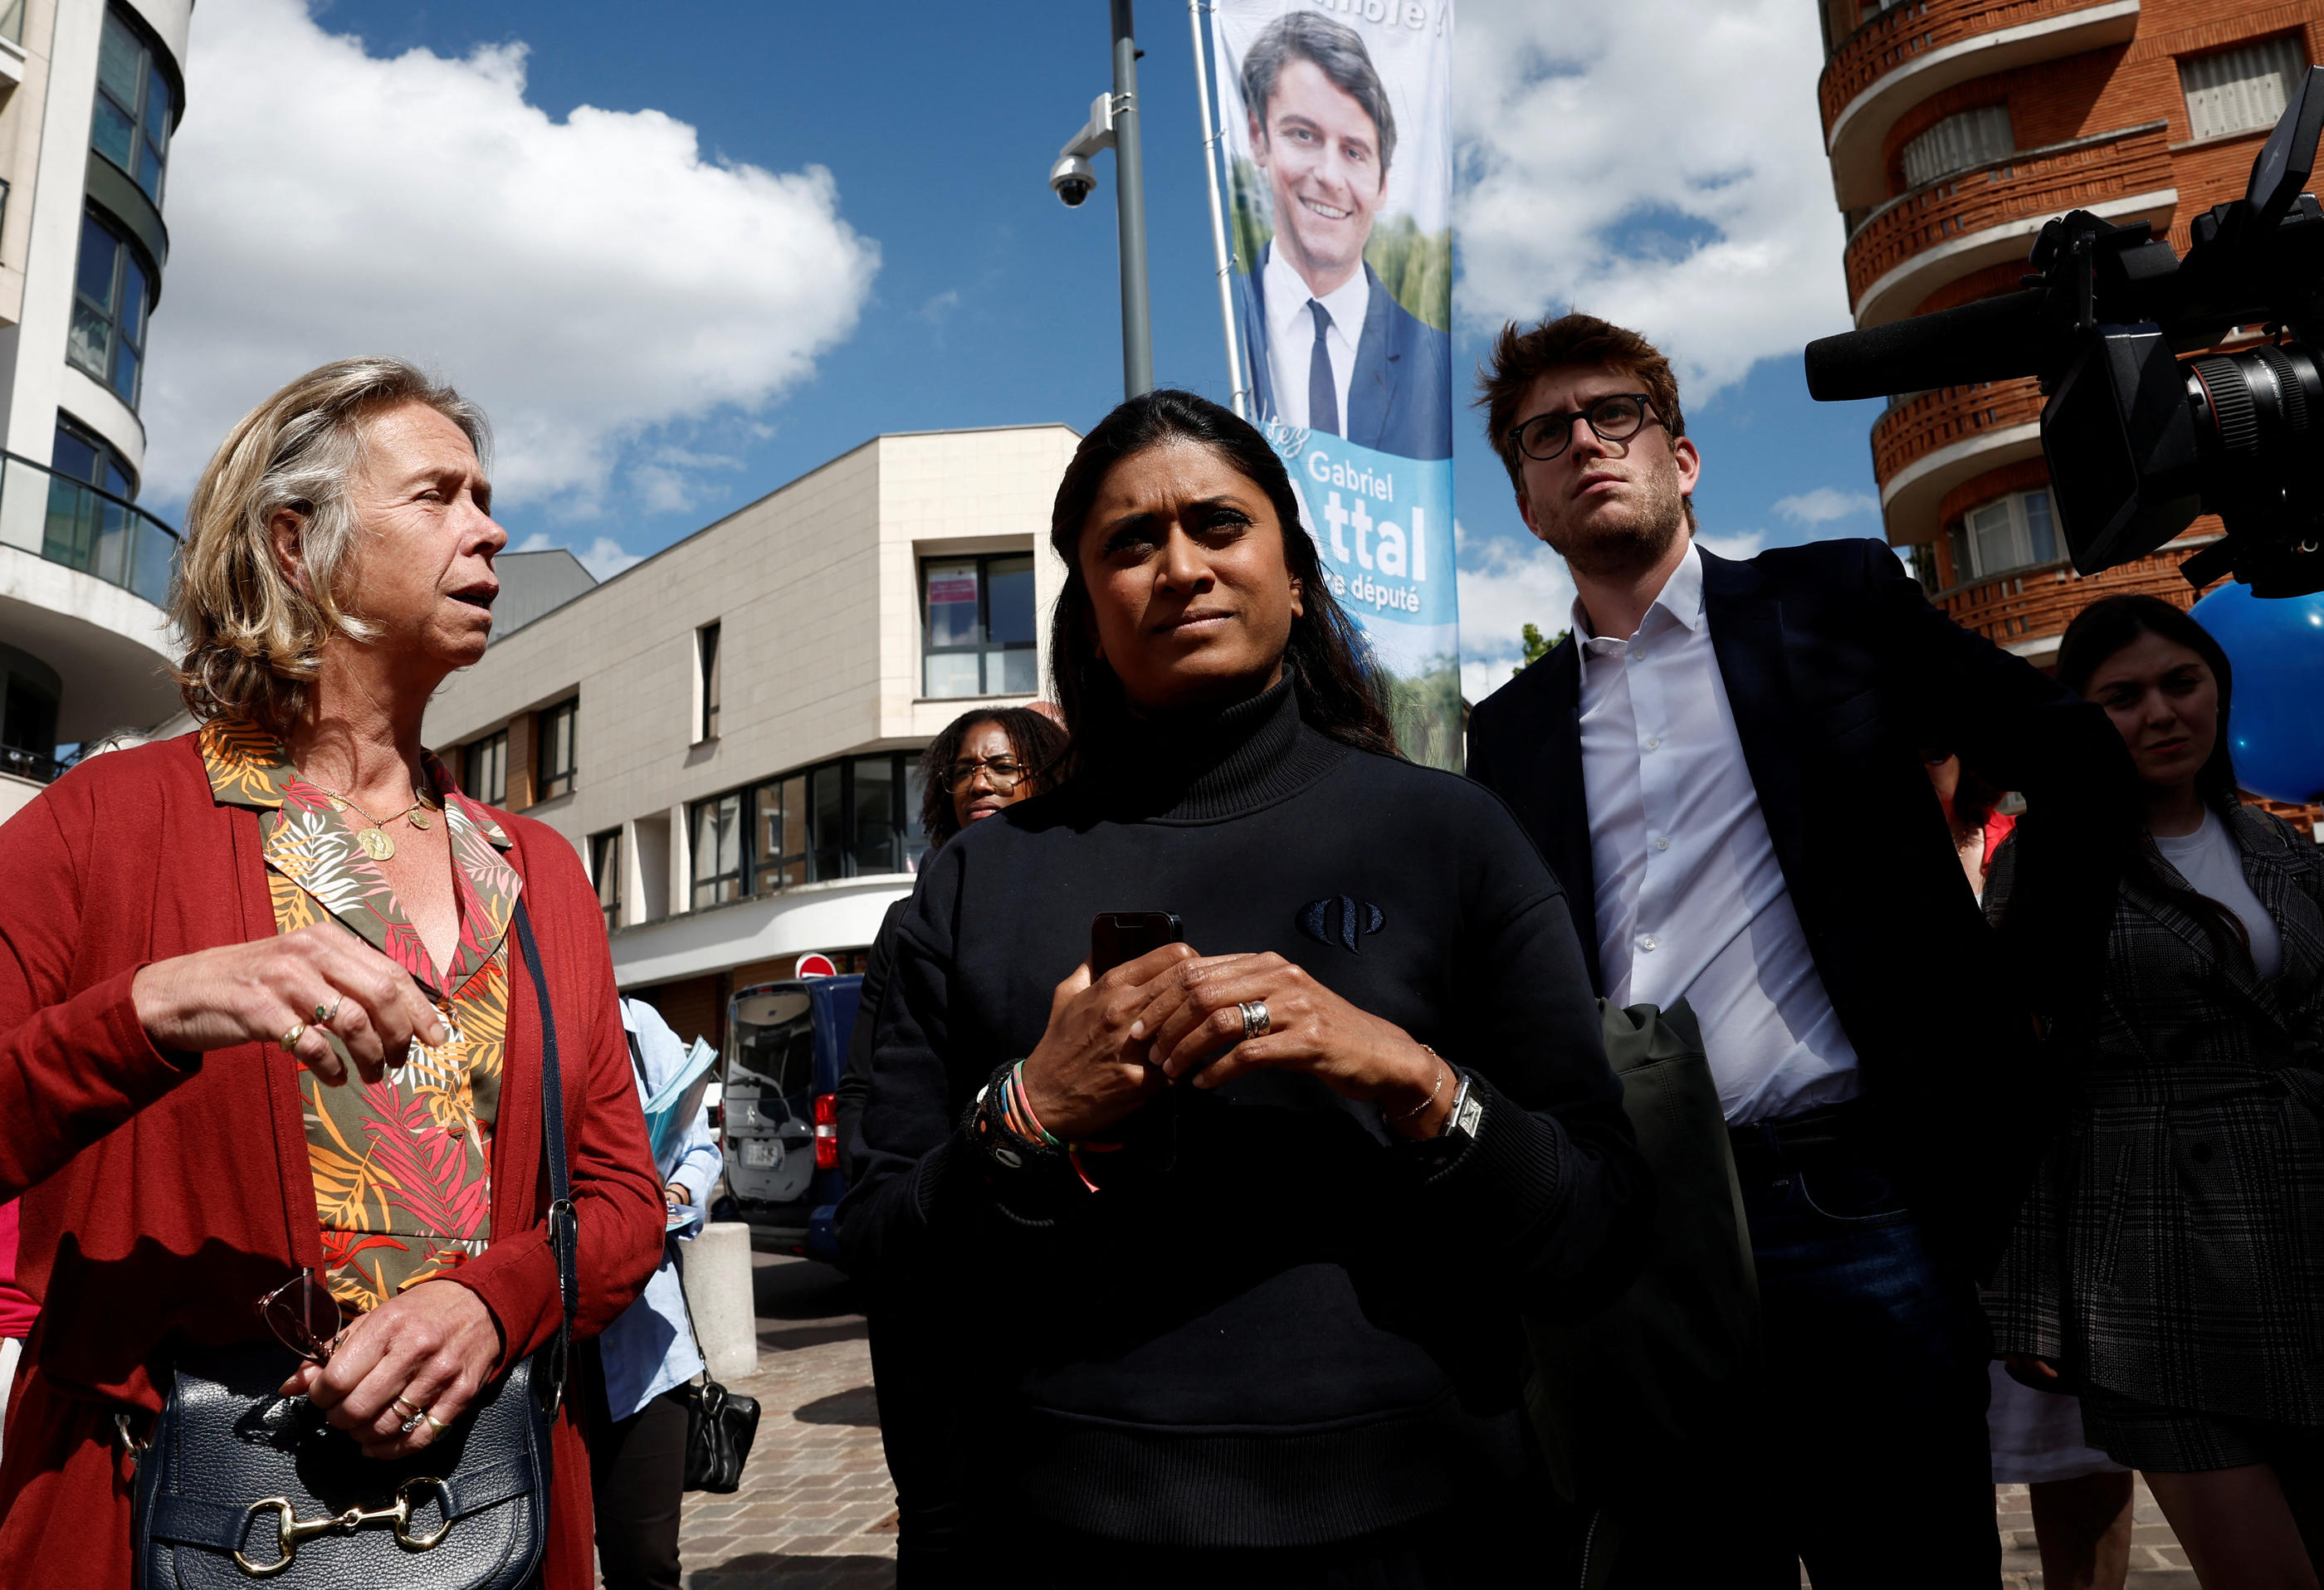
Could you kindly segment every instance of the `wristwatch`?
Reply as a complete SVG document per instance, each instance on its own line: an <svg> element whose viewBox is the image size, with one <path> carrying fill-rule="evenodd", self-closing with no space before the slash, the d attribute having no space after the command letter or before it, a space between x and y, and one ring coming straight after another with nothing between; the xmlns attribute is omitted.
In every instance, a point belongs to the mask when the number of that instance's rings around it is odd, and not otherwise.
<svg viewBox="0 0 2324 1590"><path fill-rule="evenodd" d="M1472 1093L1472 1074L1462 1069L1459 1072L1460 1083L1446 1119L1435 1140L1446 1147L1457 1150L1464 1148L1475 1139L1485 1114L1484 1100Z"/></svg>

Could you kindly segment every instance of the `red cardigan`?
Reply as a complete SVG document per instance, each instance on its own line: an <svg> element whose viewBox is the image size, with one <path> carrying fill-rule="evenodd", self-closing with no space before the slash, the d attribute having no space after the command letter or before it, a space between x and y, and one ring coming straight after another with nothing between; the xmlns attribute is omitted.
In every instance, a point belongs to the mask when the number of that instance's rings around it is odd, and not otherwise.
<svg viewBox="0 0 2324 1590"><path fill-rule="evenodd" d="M131 1585L129 1466L112 1442L115 1411L158 1408L172 1333L216 1344L260 1335L252 1300L300 1267L323 1262L295 1064L269 1043L196 1054L156 1050L134 1014L130 982L141 965L275 933L255 812L216 804L194 736L105 755L72 770L0 828L0 1199L23 1194L19 1282L43 1304L0 1448L0 1588L63 1585L125 1590ZM628 1060L600 908L568 842L539 823L501 813L546 967L558 1034L571 1175L579 1217L579 1334L595 1336L637 1297L660 1255L664 1213ZM539 1004L512 946L510 1026L493 1144L493 1243L453 1276L491 1308L513 1362L553 1337L560 1313L556 1273L545 1236ZM588 1590L594 1580L587 1457L567 1400L558 1429L546 1590Z"/></svg>

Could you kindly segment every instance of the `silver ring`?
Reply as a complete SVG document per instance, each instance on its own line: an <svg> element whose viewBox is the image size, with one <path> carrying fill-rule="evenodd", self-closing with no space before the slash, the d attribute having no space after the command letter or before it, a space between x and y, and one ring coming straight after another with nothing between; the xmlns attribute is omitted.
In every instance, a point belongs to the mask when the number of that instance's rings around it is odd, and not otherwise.
<svg viewBox="0 0 2324 1590"><path fill-rule="evenodd" d="M423 1421L433 1423L429 1418L427 1410L423 1409L403 1420L400 1427L399 1434L408 1436L419 1428Z"/></svg>
<svg viewBox="0 0 2324 1590"><path fill-rule="evenodd" d="M1262 1035L1271 1029L1271 1018L1267 1005L1262 1001L1240 1001L1238 1007L1243 1022L1242 1040L1247 1041Z"/></svg>
<svg viewBox="0 0 2324 1590"><path fill-rule="evenodd" d="M336 1016L343 1004L345 996L341 993L327 1008L319 1003L315 1008L314 1025L318 1026L327 1026Z"/></svg>

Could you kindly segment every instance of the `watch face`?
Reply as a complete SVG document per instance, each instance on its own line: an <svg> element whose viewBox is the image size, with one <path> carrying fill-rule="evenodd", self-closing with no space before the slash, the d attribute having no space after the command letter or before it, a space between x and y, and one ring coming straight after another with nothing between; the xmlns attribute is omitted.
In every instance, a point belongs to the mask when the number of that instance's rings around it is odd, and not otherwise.
<svg viewBox="0 0 2324 1590"><path fill-rule="evenodd" d="M1449 1124L1449 1131L1473 1138L1485 1113L1482 1100L1471 1094L1464 1076L1462 1088L1456 1098Z"/></svg>

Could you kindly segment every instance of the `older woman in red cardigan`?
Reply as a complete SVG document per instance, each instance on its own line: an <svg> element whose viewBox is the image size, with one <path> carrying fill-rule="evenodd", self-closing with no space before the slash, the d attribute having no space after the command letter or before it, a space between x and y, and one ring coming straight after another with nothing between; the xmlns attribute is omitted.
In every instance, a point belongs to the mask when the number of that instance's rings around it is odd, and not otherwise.
<svg viewBox="0 0 2324 1590"><path fill-rule="evenodd" d="M601 1330L637 1295L661 1251L662 1204L632 1084L599 908L569 844L548 828L470 802L420 743L429 694L486 648L503 530L490 517L481 412L399 361L358 358L326 366L286 386L234 428L192 495L174 615L189 646L178 674L198 732L93 759L59 780L0 831L0 1196L23 1196L20 1279L43 1303L0 1444L0 1585L128 1590L134 1435L162 1403L176 1349L262 1336L258 1300L290 1282L337 1300L344 1332L290 1383L376 1457L407 1457L453 1427L483 1385L555 1335L561 1306L546 1215L540 1010L509 925L521 895L541 944L558 1045L578 1238L578 1335ZM584 1590L593 1583L587 1461L576 1427L558 1417L544 1586Z"/></svg>

